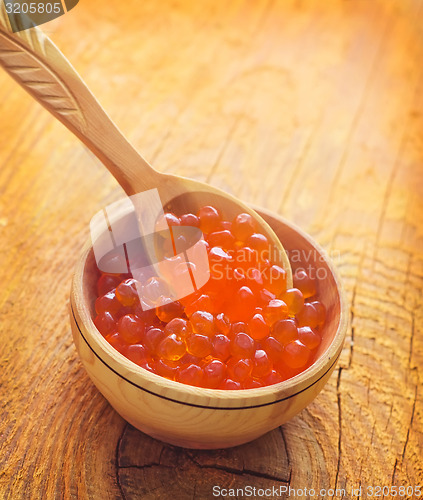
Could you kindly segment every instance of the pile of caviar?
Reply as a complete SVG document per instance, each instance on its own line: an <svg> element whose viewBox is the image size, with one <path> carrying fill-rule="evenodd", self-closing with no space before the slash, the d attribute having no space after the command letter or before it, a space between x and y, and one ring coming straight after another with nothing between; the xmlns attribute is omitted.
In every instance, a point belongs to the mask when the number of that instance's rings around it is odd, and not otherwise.
<svg viewBox="0 0 423 500"><path fill-rule="evenodd" d="M239 214L231 221L224 220L218 210L211 206L204 206L195 214L176 215L166 212L165 217L169 226L192 226L201 228L210 266L210 278L205 286L186 297L146 310L141 305L138 291L140 286L146 296L159 298L167 285L160 277L151 277L144 283L138 283L128 274L113 274L101 273L97 285L98 297L95 303L96 316L94 322L99 331L113 347L133 362L151 372L175 381L201 387L230 390L257 388L281 382L305 370L314 362L321 338L326 313L324 305L317 300L316 283L304 269L297 269L293 276L293 288L287 289L285 270L272 262L272 247L252 216L246 213Z"/></svg>

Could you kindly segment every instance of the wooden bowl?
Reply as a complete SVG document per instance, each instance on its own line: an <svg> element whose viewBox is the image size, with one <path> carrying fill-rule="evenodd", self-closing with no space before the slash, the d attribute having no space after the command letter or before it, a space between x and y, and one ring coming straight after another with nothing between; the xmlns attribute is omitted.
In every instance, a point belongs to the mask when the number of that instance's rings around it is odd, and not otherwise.
<svg viewBox="0 0 423 500"><path fill-rule="evenodd" d="M318 283L319 298L327 308L327 319L316 362L305 371L286 381L263 388L233 391L199 388L175 382L149 372L131 362L112 347L95 328L92 318L94 306L97 272L91 241L86 244L76 267L71 292L71 322L74 341L83 364L94 384L119 414L133 426L153 437L168 443L188 448L209 449L232 447L255 439L289 420L313 400L324 386L334 369L342 349L346 333L347 323L346 306L339 281L327 255L309 236L280 217L259 209L258 211L270 225L279 237L292 260L293 268L313 266Z"/></svg>

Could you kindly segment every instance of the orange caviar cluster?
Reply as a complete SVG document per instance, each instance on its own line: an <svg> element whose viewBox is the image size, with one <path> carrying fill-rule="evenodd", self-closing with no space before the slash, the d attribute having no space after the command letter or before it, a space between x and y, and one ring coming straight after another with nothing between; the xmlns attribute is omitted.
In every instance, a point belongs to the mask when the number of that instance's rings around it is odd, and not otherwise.
<svg viewBox="0 0 423 500"><path fill-rule="evenodd" d="M175 381L201 387L230 390L256 388L281 382L303 371L313 363L320 343L326 313L324 305L316 299L316 282L303 270L297 270L293 275L294 288L287 290L285 270L273 263L271 257L272 250L265 235L261 234L253 217L245 213L238 214L232 222L224 220L216 208L204 205L197 214L184 214L180 217L169 213L164 215L169 226L192 226L201 228L207 250L210 268L210 279L200 290L178 301L169 302L154 309L142 309L136 286L142 286L143 294L153 299L161 296L163 285L161 278L152 278L141 284L126 274L117 275L102 273L97 282L98 297L95 303L96 316L94 322L97 328L110 344L130 360L149 371Z"/></svg>

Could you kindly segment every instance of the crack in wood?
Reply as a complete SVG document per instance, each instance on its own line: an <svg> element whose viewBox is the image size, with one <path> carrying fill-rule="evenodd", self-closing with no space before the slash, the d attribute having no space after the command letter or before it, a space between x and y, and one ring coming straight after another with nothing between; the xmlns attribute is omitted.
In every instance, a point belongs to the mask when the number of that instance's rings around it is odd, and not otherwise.
<svg viewBox="0 0 423 500"><path fill-rule="evenodd" d="M367 247L365 243L364 247L360 253L360 259L358 265L357 273L352 292L352 295L350 313L351 337L350 342L350 350L348 364L348 368L350 368L352 364L353 357L354 351L355 333L354 320L356 312L355 312L357 292L359 281L361 279Z"/></svg>
<svg viewBox="0 0 423 500"><path fill-rule="evenodd" d="M314 139L317 134L321 124L323 112L321 112L316 122L317 122L314 128L310 133L302 150L302 152L297 161L295 167L292 171L292 174L287 183L282 197L281 198L281 202L278 208L278 210L282 213L286 212L286 207L285 205L292 196L291 193L298 178L304 164L306 158L308 154L311 149Z"/></svg>
<svg viewBox="0 0 423 500"><path fill-rule="evenodd" d="M202 469L217 470L222 471L239 476L247 475L279 482L286 484L288 483L289 478L286 479L275 476L271 474L262 473L262 472L249 469L243 467L242 470L226 466L216 464L210 465L204 465L200 463L190 453L186 453L188 457L194 465Z"/></svg>
<svg viewBox="0 0 423 500"><path fill-rule="evenodd" d="M411 332L409 346L409 350L408 365L411 369L411 362L413 351L413 346L415 331L415 313L413 310L411 313Z"/></svg>
<svg viewBox="0 0 423 500"><path fill-rule="evenodd" d="M150 463L142 465L132 464L134 465L120 465L116 468L119 470L133 469L144 470L156 467L160 468L169 469L177 469L181 468L177 465L174 466L170 465L163 464L155 462Z"/></svg>
<svg viewBox="0 0 423 500"><path fill-rule="evenodd" d="M338 415L338 424L339 428L338 433L338 445L337 449L338 451L336 472L335 475L335 489L337 488L338 484L339 475L341 462L342 442L342 422L341 399L341 391L340 393L341 376L343 368L339 366L338 370L338 374L336 386L337 401Z"/></svg>
<svg viewBox="0 0 423 500"><path fill-rule="evenodd" d="M228 147L231 142L233 136L241 119L240 115L235 118L235 119L227 134L226 138L219 151L216 158L214 163L211 168L205 182L210 183L212 177L216 170Z"/></svg>
<svg viewBox="0 0 423 500"><path fill-rule="evenodd" d="M390 409L387 421L385 428L385 432L388 428L388 426L390 422L391 417L393 412L394 402L392 401L390 405Z"/></svg>
<svg viewBox="0 0 423 500"><path fill-rule="evenodd" d="M119 465L119 460L121 443L127 427L126 423L125 426L124 426L117 442L115 456L115 465L116 471L115 475L117 484L121 495L123 500L126 500L126 496L124 492L123 486L121 483L120 479L119 470L121 468Z"/></svg>
<svg viewBox="0 0 423 500"><path fill-rule="evenodd" d="M413 423L415 411L417 396L417 392L418 384L416 384L415 389L415 393L413 402L411 415L410 422L408 426L407 431L406 438L401 456L401 458L402 462L403 462L405 455L405 454L409 439L410 431Z"/></svg>
<svg viewBox="0 0 423 500"><path fill-rule="evenodd" d="M396 458L395 461L392 474L391 479L391 485L394 485L396 470L398 462L398 458Z"/></svg>
<svg viewBox="0 0 423 500"><path fill-rule="evenodd" d="M283 430L283 426L281 426L277 429L279 429L284 445L285 451L286 452L287 464L289 471L289 476L287 482L289 484L291 483L292 471L291 460L288 449L286 438Z"/></svg>

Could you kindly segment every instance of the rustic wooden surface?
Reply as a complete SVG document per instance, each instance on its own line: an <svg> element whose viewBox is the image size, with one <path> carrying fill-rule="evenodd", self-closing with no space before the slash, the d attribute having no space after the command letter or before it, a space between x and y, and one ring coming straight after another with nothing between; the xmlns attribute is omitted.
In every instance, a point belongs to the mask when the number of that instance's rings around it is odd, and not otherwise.
<svg viewBox="0 0 423 500"><path fill-rule="evenodd" d="M358 498L350 492L361 485L364 499L367 485L423 485L422 306L423 266L423 2L415 0L311 0L208 2L135 1L111 2L82 1L72 12L44 26L127 136L158 169L208 181L240 197L284 215L312 234L332 255L342 277L351 306L351 326L339 367L319 397L295 419L251 444L225 451L194 452L163 445L126 425L93 386L81 366L71 341L67 305L72 270L87 234L89 220L100 208L121 196L121 190L105 169L59 124L4 73L0 77L0 498L211 499L213 485L225 487L289 485L293 488L315 488L317 498L328 498L320 489L345 488L344 498Z"/></svg>

